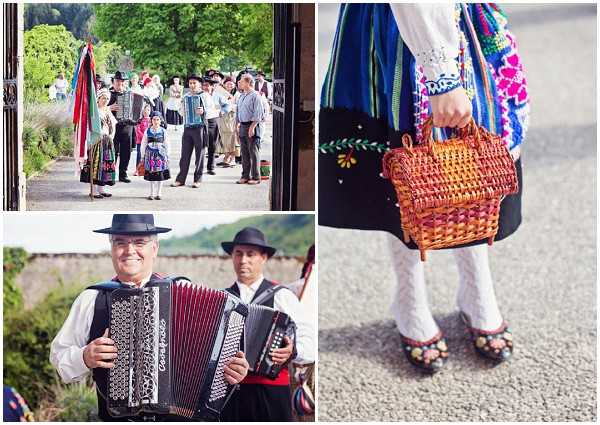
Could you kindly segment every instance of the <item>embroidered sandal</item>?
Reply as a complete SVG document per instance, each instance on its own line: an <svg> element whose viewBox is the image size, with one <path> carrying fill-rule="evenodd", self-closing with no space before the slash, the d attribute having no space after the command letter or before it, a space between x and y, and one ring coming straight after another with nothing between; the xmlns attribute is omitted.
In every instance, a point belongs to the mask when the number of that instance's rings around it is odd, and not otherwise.
<svg viewBox="0 0 600 425"><path fill-rule="evenodd" d="M432 374L438 372L445 364L449 354L446 339L442 337L442 333L438 332L432 339L424 342L416 341L401 335L402 349L408 360L411 364L423 372Z"/></svg>
<svg viewBox="0 0 600 425"><path fill-rule="evenodd" d="M467 327L476 352L481 356L499 362L507 361L512 356L513 350L513 337L511 331L509 330L507 322L504 321L498 329L490 331L483 330L472 327L470 318L464 312L460 312L461 318Z"/></svg>

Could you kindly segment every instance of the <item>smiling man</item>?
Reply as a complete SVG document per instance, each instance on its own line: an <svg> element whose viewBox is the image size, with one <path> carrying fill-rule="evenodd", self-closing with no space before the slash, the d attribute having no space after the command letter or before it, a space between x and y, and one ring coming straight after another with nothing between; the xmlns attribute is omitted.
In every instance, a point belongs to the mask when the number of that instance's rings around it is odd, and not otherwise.
<svg viewBox="0 0 600 425"><path fill-rule="evenodd" d="M51 345L50 360L65 383L80 381L91 373L97 386L99 417L103 420L115 420L108 413L106 400L103 395L107 393L107 384L108 370L114 366L117 350L112 339L108 338L109 317L108 296L110 288L105 285L96 285L83 291L73 303L69 315ZM157 235L172 230L154 225L154 217L150 214L114 214L111 227L93 231L97 233L108 234L111 247L112 262L116 275L111 281L123 287L142 287L152 280L164 278L159 273L153 273L154 262L157 257L159 246ZM225 378L231 384L238 384L246 375L249 367L243 352L239 352L225 367ZM119 418L119 420L158 420L167 418L160 415L140 416Z"/></svg>

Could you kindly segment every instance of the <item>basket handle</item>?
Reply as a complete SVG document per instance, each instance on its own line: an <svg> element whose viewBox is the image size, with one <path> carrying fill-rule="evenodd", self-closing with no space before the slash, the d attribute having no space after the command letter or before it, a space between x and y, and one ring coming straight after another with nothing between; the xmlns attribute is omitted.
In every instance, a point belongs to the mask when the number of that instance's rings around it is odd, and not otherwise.
<svg viewBox="0 0 600 425"><path fill-rule="evenodd" d="M459 129L460 138L464 139L465 138L470 135L474 135L475 148L479 149L481 142L480 128L477 125L472 116L469 122L465 127ZM424 123L423 126L422 133L424 142L427 146L429 151L432 156L435 156L435 150L434 143L432 135L433 131L433 117L431 114Z"/></svg>

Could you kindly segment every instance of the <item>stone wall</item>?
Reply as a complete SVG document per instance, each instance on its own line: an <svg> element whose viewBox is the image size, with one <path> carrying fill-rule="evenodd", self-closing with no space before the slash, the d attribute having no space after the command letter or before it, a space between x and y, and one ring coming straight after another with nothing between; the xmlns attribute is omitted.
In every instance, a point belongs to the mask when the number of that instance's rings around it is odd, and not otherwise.
<svg viewBox="0 0 600 425"><path fill-rule="evenodd" d="M110 255L106 254L70 254L34 254L25 268L17 278L16 282L22 290L25 304L25 308L30 308L45 297L48 292L62 283L66 286L77 285L86 285L109 279L115 275ZM224 256L194 255L183 255L179 256L159 256L154 270L170 276L182 275L188 277L193 281L214 288L223 288L232 284L235 279L232 263L230 257ZM299 278L303 264L301 259L290 257L274 257L268 261L264 272L266 277L281 282L290 282Z"/></svg>

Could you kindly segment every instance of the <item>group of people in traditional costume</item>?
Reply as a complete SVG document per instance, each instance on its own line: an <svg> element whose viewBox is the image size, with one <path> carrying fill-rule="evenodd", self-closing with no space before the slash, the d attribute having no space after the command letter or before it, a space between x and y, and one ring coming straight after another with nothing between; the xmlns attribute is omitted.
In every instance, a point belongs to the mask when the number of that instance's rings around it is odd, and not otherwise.
<svg viewBox="0 0 600 425"><path fill-rule="evenodd" d="M157 74L152 77L146 72L130 77L118 70L112 78L112 86L109 91L101 77L96 79L97 100L102 122L102 138L89 147L87 164L83 167L80 181L91 184L90 197L98 199L112 196L104 187L114 185L117 179L116 161L118 157L118 182L130 183L128 170L132 149L136 148L136 166L133 176L143 176L150 184L149 200L161 200L163 182L171 178L169 156L170 148L165 129L170 125L176 132L183 125L182 146L178 172L171 187L184 186L190 166L192 153L195 153L192 188L199 188L205 171L204 160L206 156L206 174L216 175L216 167L230 168L241 162L242 167L241 178L235 182L241 184L259 184L261 180L259 169L261 141L264 133L264 124L269 108L268 99L270 91L263 72L259 72L257 81L248 70L240 72L235 80L231 77L225 77L219 70L210 69L202 76L192 74L187 79L188 90L185 94L179 78L175 76L168 90L169 99L164 105L162 101L164 89ZM137 121L126 119L117 120L118 98L129 91L144 96L143 116ZM186 119L186 99L190 96L199 96L198 105L192 110L187 112L189 117L197 116L201 119ZM215 163L219 154L223 155L222 161Z"/></svg>
<svg viewBox="0 0 600 425"><path fill-rule="evenodd" d="M109 413L107 400L108 370L114 367L118 357L113 335L109 335L110 321L108 295L117 288L142 288L146 285L166 278L153 269L159 247L157 234L169 232L169 228L155 226L152 214L114 214L111 227L93 231L109 236L113 266L117 275L109 281L94 285L85 290L76 298L64 323L51 344L50 361L66 384L81 381L91 374L97 385L98 408L100 420L116 420L184 420L181 416L142 413L133 416L116 418ZM247 227L240 230L231 241L222 241L221 246L231 258L236 279L232 286L225 290L239 298L243 303L257 303L287 314L295 323L295 339L284 337L280 348L272 348L269 355L274 363L282 366L276 377L272 379L249 371L249 365L244 352L239 351L224 365L224 377L228 384L240 386L232 395L221 414L221 419L227 421L292 421L291 389L287 365L291 362L307 364L315 361L315 336L313 320L309 317L294 290L266 279L263 274L264 265L276 253L276 248L269 245L263 232L256 228ZM183 271L174 271L176 277Z"/></svg>

